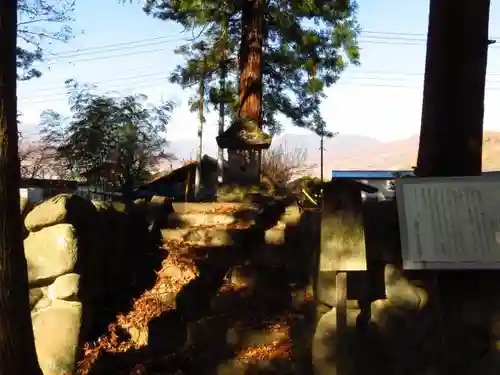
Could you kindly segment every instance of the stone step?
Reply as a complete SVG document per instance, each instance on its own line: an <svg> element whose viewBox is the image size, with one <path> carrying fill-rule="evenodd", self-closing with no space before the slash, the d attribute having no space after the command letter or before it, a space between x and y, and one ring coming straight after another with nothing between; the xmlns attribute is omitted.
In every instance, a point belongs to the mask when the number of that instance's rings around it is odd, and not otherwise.
<svg viewBox="0 0 500 375"><path fill-rule="evenodd" d="M170 228L189 228L207 226L216 226L229 225L243 222L252 223L258 217L259 213L257 210L250 207L244 213L240 211L240 215L235 215L233 211L228 210L224 211L211 211L205 208L204 203L184 203L184 205L198 205L194 207L198 209L201 207L202 211L196 211L184 208L179 211L176 210L168 216L168 224ZM287 208L276 226L282 228L288 225L293 225L299 222L301 213L297 205L292 205ZM206 206L214 204L205 203Z"/></svg>
<svg viewBox="0 0 500 375"><path fill-rule="evenodd" d="M175 212L170 214L168 218L168 223L169 227L182 228L188 228L208 226L221 226L233 224L238 221L229 213L218 213L196 212L191 212L179 213Z"/></svg>
<svg viewBox="0 0 500 375"><path fill-rule="evenodd" d="M161 231L164 242L173 241L186 242L195 246L229 246L234 244L244 233L245 229L235 229L228 232L227 228L185 228L165 229ZM279 245L285 243L285 233L283 228L275 228L277 227L265 231L265 238L266 244L273 245Z"/></svg>
<svg viewBox="0 0 500 375"><path fill-rule="evenodd" d="M230 213L238 210L242 208L244 204L242 203L215 202L207 203L178 202L175 202L171 205L173 205L174 212L179 213L209 213L226 212Z"/></svg>
<svg viewBox="0 0 500 375"><path fill-rule="evenodd" d="M302 212L297 204L293 204L293 205L288 206L285 211L280 220L280 222L286 225L291 225L298 224L299 221L301 217Z"/></svg>

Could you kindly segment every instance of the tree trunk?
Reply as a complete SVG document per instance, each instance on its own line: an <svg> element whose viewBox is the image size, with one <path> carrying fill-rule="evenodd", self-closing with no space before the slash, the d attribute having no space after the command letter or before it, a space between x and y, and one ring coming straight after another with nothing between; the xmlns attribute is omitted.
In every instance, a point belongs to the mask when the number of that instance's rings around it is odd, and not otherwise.
<svg viewBox="0 0 500 375"><path fill-rule="evenodd" d="M242 35L239 55L240 67L240 100L239 117L245 119L252 120L244 122L247 126L254 125L261 126L262 80L262 61L265 19L265 0L245 0L242 11ZM243 169L239 166L240 171L238 180L246 180L247 183L258 183L260 179L259 172L259 159L257 151L249 151ZM228 150L228 154L231 171L237 168L243 157L237 155L237 151Z"/></svg>
<svg viewBox="0 0 500 375"><path fill-rule="evenodd" d="M448 176L467 176L482 175L482 148L485 82L487 59L489 14L490 0L430 0L430 6L422 119L417 167L416 173L421 177ZM467 301L471 294L477 292L483 274L479 271L472 273L431 271L420 273L421 282L430 284L429 294L430 304L436 306L434 311L441 338L435 347L441 362L439 374L458 374L464 370L463 356L457 356L454 348L468 346L471 338L455 334L457 327L454 317ZM462 289L456 282L467 278L468 289ZM464 291L458 300L454 291L458 289Z"/></svg>
<svg viewBox="0 0 500 375"><path fill-rule="evenodd" d="M222 21L220 42L221 46L220 57L220 79L219 83L221 95L224 95L224 100L219 97L219 120L218 135L220 136L224 133L225 127L225 107L226 105L225 100L227 65L227 44L228 22L227 15L225 15ZM222 184L224 181L224 149L218 146L217 164L218 162L218 184Z"/></svg>
<svg viewBox="0 0 500 375"><path fill-rule="evenodd" d="M17 4L16 0L1 0L0 5L0 164L0 375L41 375L41 371L37 361L30 312L28 292L27 267L23 249L22 236L22 225L20 213L20 165L18 153L17 111L16 104L16 42Z"/></svg>
<svg viewBox="0 0 500 375"><path fill-rule="evenodd" d="M476 0L473 6L469 0L431 0L430 5L427 50L422 119L417 167L417 173L421 176L457 176L481 174L485 80L486 73L488 40L488 28L490 0Z"/></svg>
<svg viewBox="0 0 500 375"><path fill-rule="evenodd" d="M131 172L131 168L132 168L130 164L125 164L123 179L123 182L121 187L122 197L122 201L125 203L132 203L135 197L134 195L134 191L135 179L132 175Z"/></svg>
<svg viewBox="0 0 500 375"><path fill-rule="evenodd" d="M202 164L203 142L203 127L205 120L204 114L205 102L205 73L207 66L207 59L206 54L203 61L201 78L199 88L199 97L200 97L198 113L199 121L199 125L197 134L198 142L196 153L196 168L195 175L194 192L194 196L195 200L200 199L200 191L202 183Z"/></svg>
<svg viewBox="0 0 500 375"><path fill-rule="evenodd" d="M262 68L261 64L263 48L263 42L265 3L265 0L245 0L242 12L242 36L240 50L240 106L239 113L240 117L251 119L255 121L259 124L261 118Z"/></svg>

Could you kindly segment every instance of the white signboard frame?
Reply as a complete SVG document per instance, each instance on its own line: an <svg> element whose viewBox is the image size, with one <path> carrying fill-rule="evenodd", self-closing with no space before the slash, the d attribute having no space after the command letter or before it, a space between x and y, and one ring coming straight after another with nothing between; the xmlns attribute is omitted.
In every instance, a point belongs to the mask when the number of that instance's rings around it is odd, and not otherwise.
<svg viewBox="0 0 500 375"><path fill-rule="evenodd" d="M396 180L396 190L403 263L404 269L440 269L445 270L500 269L500 176L479 176L473 177L424 178L409 178Z"/></svg>

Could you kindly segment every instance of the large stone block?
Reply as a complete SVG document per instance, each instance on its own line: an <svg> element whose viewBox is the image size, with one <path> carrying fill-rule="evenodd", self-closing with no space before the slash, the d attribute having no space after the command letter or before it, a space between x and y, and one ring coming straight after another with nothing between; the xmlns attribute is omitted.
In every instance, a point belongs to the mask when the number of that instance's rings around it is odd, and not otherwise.
<svg viewBox="0 0 500 375"><path fill-rule="evenodd" d="M60 375L73 373L79 342L79 337L82 318L82 304L78 302L53 301L52 305L33 314L32 319L36 350L40 366L44 375Z"/></svg>
<svg viewBox="0 0 500 375"><path fill-rule="evenodd" d="M25 221L25 225L28 230L32 232L37 231L43 228L57 224L64 223L69 223L74 224L74 220L84 220L92 210L95 210L93 205L87 200L79 196L68 194L61 194L47 200L36 206L26 215Z"/></svg>
<svg viewBox="0 0 500 375"><path fill-rule="evenodd" d="M56 299L62 300L67 299L73 299L77 297L79 291L80 283L80 275L74 273L70 273L57 277L52 284L48 286L47 290L47 294L49 298L53 300Z"/></svg>
<svg viewBox="0 0 500 375"><path fill-rule="evenodd" d="M339 323L337 320L337 309L333 308L322 316L318 323L313 337L312 348L312 357L315 374L320 375L341 374L343 375L354 374L355 363L356 359L353 348L355 341L355 336L354 331L356 324L356 320L360 312L358 309L348 309L346 319L346 331L342 332L338 329ZM346 372L338 371L339 364ZM339 344L346 349L339 352Z"/></svg>
<svg viewBox="0 0 500 375"><path fill-rule="evenodd" d="M36 232L31 232L28 237L24 240L24 246L28 269L28 279L30 284L38 283L46 281L50 282L57 277L67 273L72 272L76 264L78 256L78 241L76 237L75 228L69 224L57 224L43 229Z"/></svg>

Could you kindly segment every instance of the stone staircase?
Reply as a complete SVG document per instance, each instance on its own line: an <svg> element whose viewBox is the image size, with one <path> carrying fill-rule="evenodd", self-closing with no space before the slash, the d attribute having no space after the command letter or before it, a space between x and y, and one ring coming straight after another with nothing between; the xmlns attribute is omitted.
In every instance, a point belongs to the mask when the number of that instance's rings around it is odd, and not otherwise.
<svg viewBox="0 0 500 375"><path fill-rule="evenodd" d="M168 224L169 228L161 230L163 237L167 240L185 241L197 246L225 246L234 245L235 241L228 233L228 229L244 230L254 223L261 213L256 207L243 204L229 203L173 203L174 212L169 217ZM284 233L287 225L296 224L300 221L300 211L297 205L286 207L284 214L274 226L265 231L266 243L276 245L285 243Z"/></svg>
<svg viewBox="0 0 500 375"><path fill-rule="evenodd" d="M162 229L162 236L167 246L182 243L184 249L191 250L196 249L200 250L207 249L226 248L230 247L252 252L251 256L259 258L265 263L277 266L290 261L290 256L284 253L292 247L297 247L297 238L301 215L298 205L284 205L283 212L276 217L274 222L262 225L263 218L274 213L269 213L271 209L250 204L222 203L173 203L174 212L168 217L167 228Z"/></svg>
<svg viewBox="0 0 500 375"><path fill-rule="evenodd" d="M189 352L191 372L199 374L243 374L247 373L286 374L310 374L309 341L312 336L311 316L315 315L312 299L307 297L310 292L308 253L300 239L309 228L302 220L302 215L297 205L281 200L275 199L264 203L173 203L173 211L161 231L165 246L171 257L177 257L193 261L198 269L198 276L182 289L176 297L176 310L185 324L185 346Z"/></svg>

